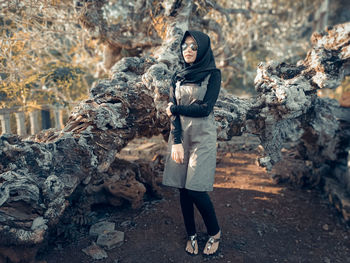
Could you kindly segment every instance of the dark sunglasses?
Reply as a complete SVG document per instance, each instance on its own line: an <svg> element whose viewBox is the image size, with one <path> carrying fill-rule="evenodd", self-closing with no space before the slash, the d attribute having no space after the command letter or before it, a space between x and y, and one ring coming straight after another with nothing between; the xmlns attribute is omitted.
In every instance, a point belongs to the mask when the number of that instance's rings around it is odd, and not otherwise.
<svg viewBox="0 0 350 263"><path fill-rule="evenodd" d="M191 44L183 43L182 46L181 45L183 51L184 51L189 47L193 50L191 51L196 51L198 50L198 46L196 44L192 43Z"/></svg>

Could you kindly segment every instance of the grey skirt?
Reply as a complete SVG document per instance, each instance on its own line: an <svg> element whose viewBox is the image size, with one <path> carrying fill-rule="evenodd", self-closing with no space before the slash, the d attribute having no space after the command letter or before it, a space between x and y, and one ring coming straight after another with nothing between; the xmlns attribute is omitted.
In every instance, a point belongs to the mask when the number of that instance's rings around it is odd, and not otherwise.
<svg viewBox="0 0 350 263"><path fill-rule="evenodd" d="M171 157L171 150L173 142L173 138L171 133L169 137L167 157L163 175L163 184L169 186L180 188L184 188L197 191L212 191L213 187L216 167L216 148L217 134L215 120L212 112L209 116L200 118L196 117L192 117L180 116L182 131L182 136L184 151L184 163L180 164L176 163Z"/></svg>

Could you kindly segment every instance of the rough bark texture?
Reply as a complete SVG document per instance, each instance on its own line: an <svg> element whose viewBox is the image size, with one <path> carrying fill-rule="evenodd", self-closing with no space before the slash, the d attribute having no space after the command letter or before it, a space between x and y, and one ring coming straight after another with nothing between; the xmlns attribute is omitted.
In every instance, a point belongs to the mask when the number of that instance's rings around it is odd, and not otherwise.
<svg viewBox="0 0 350 263"><path fill-rule="evenodd" d="M281 150L289 141L289 149L284 149L284 160L274 167L272 174L277 180L289 180L302 185L314 186L320 184L328 195L330 200L342 214L346 221L350 221L350 207L349 202L350 184L348 155L350 133L349 129L350 119L350 108L340 107L338 101L319 98L316 93L317 89L328 88L332 89L339 86L345 75L349 75L350 69L350 23L326 29L326 32L313 34L312 38L313 48L308 54L304 61L300 61L297 65L288 65L274 62L262 64L258 67L258 73L255 80L257 89L261 95L257 100L259 105L263 105L258 114L251 114L254 118L258 117L259 121L254 120L251 131L259 135L267 156L260 159L260 163L270 169L281 158Z"/></svg>
<svg viewBox="0 0 350 263"><path fill-rule="evenodd" d="M157 60L150 57L141 58L133 57L123 59L112 67L113 78L99 81L91 90L90 99L83 101L73 110L63 131L47 130L25 141L14 135L2 135L0 139L0 262L8 259L14 262L32 262L33 254L18 258L19 253L11 253L14 246L20 249L24 246L33 248L39 245L47 238L50 228L54 228L59 221L67 207L71 204L84 207L88 211L94 203L108 202L113 205L119 205L126 199L134 207L140 206L147 186L153 194L159 194L152 173L152 168L149 164L131 163L116 159L115 156L129 141L138 136L150 137L162 133L166 138L169 131L169 121L164 111L167 105L170 80L171 74L178 62L176 54L182 34L187 28L189 11L192 5L189 1L182 9L176 20L169 21L167 31L167 39L158 55Z"/></svg>
<svg viewBox="0 0 350 263"><path fill-rule="evenodd" d="M48 230L57 224L68 206L73 203L78 189L87 210L93 203L108 202L117 206L127 199L135 208L141 204L146 187L157 193L157 186L149 174L153 167L119 160L114 157L129 141L136 137L163 134L166 139L169 132L169 123L165 112L171 75L178 63L177 54L180 40L184 31L188 26L188 17L192 8L190 0L178 13L178 17L169 19L166 40L156 58L146 57L139 58L135 57L125 58L113 66L111 79L100 80L91 90L90 99L81 102L73 111L63 131L49 130L41 133L25 141L14 135L4 135L0 138L0 253L4 259L8 257L15 262L21 262L4 251L11 246L36 246L41 244L49 234ZM285 142L295 142L295 150L307 165L307 181L320 182L323 175L333 178L332 183L343 191L343 201L349 192L350 179L347 164L349 137L349 113L347 109L340 109L336 102L317 98L316 89L338 87L345 74L349 74L350 46L350 23L335 27L321 34L313 34L314 47L309 53L305 60L295 65L274 62L260 63L255 83L259 96L253 99L243 100L222 92L215 108L215 115L218 125L218 139L229 140L232 136L247 132L258 134L266 154L259 162L269 169L280 160L282 148ZM331 174L331 170L339 166L346 170L341 175ZM330 193L334 196L335 188L327 184ZM339 186L347 182L346 188ZM345 201L341 205L342 210L345 205Z"/></svg>

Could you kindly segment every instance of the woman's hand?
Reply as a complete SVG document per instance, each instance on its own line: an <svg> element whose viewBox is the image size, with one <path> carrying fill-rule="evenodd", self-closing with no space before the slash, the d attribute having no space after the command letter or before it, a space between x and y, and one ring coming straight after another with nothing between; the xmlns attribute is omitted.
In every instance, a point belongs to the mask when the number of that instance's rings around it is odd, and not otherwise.
<svg viewBox="0 0 350 263"><path fill-rule="evenodd" d="M169 118L170 116L171 118L172 114L170 110L170 107L175 104L171 103L173 102L169 102L168 105L167 109L166 107L166 112Z"/></svg>
<svg viewBox="0 0 350 263"><path fill-rule="evenodd" d="M174 144L172 145L171 154L172 159L177 163L183 163L184 159L184 151L183 146L180 142L180 144Z"/></svg>

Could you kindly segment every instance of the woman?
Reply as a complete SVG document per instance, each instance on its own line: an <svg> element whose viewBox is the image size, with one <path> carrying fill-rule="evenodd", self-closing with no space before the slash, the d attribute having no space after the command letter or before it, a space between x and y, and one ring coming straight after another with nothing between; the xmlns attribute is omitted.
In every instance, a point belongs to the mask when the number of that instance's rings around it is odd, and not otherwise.
<svg viewBox="0 0 350 263"><path fill-rule="evenodd" d="M203 251L204 255L212 255L217 253L221 234L214 208L207 191L212 191L213 187L216 164L216 141L217 137L215 121L213 113L213 107L216 102L220 90L221 78L220 70L216 68L213 54L210 45L210 38L205 34L198 31L186 31L181 42L181 52L185 67L180 71L174 74L170 92L170 101L166 110L167 114L171 119L171 131L169 139L169 148L171 152L167 158L163 178L163 184L179 188L181 208L188 237L185 250L190 254L198 255L198 247L194 216L194 203L202 216L208 232L209 238Z"/></svg>

